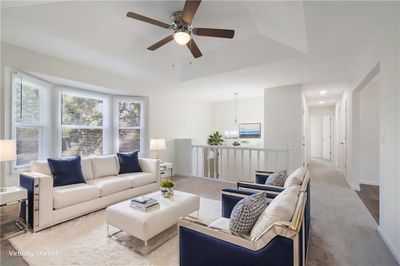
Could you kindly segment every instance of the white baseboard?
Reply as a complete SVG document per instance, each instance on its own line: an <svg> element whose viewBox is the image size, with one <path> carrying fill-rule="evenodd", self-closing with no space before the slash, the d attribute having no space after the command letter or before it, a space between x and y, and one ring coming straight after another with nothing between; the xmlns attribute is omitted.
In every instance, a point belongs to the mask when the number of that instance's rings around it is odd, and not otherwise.
<svg viewBox="0 0 400 266"><path fill-rule="evenodd" d="M382 230L381 229L379 225L377 228L377 230L378 232L381 237L395 258L398 263L400 264L400 254L397 254L396 251L393 247L389 241L386 237Z"/></svg>
<svg viewBox="0 0 400 266"><path fill-rule="evenodd" d="M359 183L362 184L377 186L379 186L379 181L362 180L361 180L359 180Z"/></svg>
<svg viewBox="0 0 400 266"><path fill-rule="evenodd" d="M359 191L360 191L360 186L358 185L353 185L350 181L350 179L349 181L346 175L345 178L345 179L348 184L352 190Z"/></svg>

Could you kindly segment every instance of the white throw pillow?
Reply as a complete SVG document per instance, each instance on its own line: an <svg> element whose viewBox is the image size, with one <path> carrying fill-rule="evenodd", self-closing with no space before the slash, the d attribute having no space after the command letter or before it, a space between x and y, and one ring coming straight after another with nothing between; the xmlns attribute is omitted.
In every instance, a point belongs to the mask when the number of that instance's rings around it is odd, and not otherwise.
<svg viewBox="0 0 400 266"><path fill-rule="evenodd" d="M98 156L91 158L92 162L92 166L94 178L101 178L99 177L118 175L119 171L119 163L116 155L109 155L105 156Z"/></svg>
<svg viewBox="0 0 400 266"><path fill-rule="evenodd" d="M48 164L47 160L42 160L44 161L32 161L30 165L30 171L33 172L40 173L44 175L52 176L52 173Z"/></svg>
<svg viewBox="0 0 400 266"><path fill-rule="evenodd" d="M274 198L260 216L254 226L250 234L250 238L253 240L259 236L269 227L274 223L278 221L290 221L294 213L298 199L299 192L300 186L293 186L288 188L287 188Z"/></svg>
<svg viewBox="0 0 400 266"><path fill-rule="evenodd" d="M287 188L296 185L301 185L302 183L307 170L303 167L299 167L301 168L297 168L293 173L289 175L285 182L284 187Z"/></svg>
<svg viewBox="0 0 400 266"><path fill-rule="evenodd" d="M94 178L92 167L92 162L91 158L82 158L81 160L81 164L83 175L85 179L85 180L89 180Z"/></svg>

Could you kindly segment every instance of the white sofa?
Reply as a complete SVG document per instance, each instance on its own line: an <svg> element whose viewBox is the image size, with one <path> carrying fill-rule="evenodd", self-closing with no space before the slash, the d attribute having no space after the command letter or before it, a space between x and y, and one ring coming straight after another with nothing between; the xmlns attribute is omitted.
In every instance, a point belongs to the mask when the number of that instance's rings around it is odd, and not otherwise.
<svg viewBox="0 0 400 266"><path fill-rule="evenodd" d="M140 158L139 162L143 171L144 172L130 173L119 175L119 162L116 155L109 155L84 158L81 161L82 170L86 183L75 184L63 186L53 187L53 178L47 161L35 161L31 163L30 172L25 172L20 175L20 185L28 189L29 201L29 217L28 222L32 227L34 232L38 231L58 223L104 208L112 204L140 195L155 191L159 189L160 176L160 161L155 159Z"/></svg>

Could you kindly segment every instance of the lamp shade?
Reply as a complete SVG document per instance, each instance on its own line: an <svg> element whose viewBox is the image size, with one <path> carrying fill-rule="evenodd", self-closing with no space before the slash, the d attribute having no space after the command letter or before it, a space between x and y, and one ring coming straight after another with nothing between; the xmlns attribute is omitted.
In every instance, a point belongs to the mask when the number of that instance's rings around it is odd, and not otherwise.
<svg viewBox="0 0 400 266"><path fill-rule="evenodd" d="M0 140L0 161L11 161L16 159L16 144L15 140L11 139L8 139L4 140Z"/></svg>
<svg viewBox="0 0 400 266"><path fill-rule="evenodd" d="M151 139L150 142L150 150L157 150L157 151L161 150L165 150L166 148L166 144L165 139Z"/></svg>

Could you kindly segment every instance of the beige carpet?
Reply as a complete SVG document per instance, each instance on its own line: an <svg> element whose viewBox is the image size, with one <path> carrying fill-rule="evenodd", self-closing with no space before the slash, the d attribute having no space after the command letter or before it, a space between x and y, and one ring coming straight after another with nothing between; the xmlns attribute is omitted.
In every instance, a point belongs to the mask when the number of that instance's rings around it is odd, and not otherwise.
<svg viewBox="0 0 400 266"><path fill-rule="evenodd" d="M377 231L377 223L367 209L355 192L351 189L341 174L331 162L322 160L315 160L310 163L311 177L311 201L312 207L310 247L308 259L308 266L322 265L327 266L331 265L350 266L381 266L398 265L393 256L381 238Z"/></svg>
<svg viewBox="0 0 400 266"><path fill-rule="evenodd" d="M11 244L20 252L29 265L179 265L178 244L178 236L173 237L172 239L162 245L147 256L143 256L133 251L132 246L135 241L130 241L128 236L118 235L119 239L129 239L125 242L120 242L106 236L106 230L105 211L103 210L64 223L36 233L29 233L18 236L10 240ZM211 222L220 216L221 210L219 201L209 199L201 198L200 205L199 218L206 222Z"/></svg>

